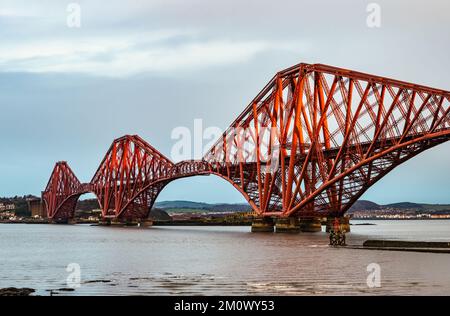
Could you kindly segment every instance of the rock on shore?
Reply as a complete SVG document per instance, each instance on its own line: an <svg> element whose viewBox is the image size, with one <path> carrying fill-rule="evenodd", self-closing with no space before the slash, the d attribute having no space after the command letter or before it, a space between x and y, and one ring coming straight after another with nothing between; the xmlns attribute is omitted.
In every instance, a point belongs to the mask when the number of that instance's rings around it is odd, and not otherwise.
<svg viewBox="0 0 450 316"><path fill-rule="evenodd" d="M0 289L0 296L28 296L33 293L35 292L35 290L30 288L16 288L10 287L12 288L6 288Z"/></svg>

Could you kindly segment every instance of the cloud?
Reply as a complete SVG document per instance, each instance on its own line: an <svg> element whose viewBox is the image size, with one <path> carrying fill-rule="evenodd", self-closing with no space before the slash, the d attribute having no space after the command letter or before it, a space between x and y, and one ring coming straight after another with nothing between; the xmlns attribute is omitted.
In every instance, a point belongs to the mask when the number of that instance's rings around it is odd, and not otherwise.
<svg viewBox="0 0 450 316"><path fill-rule="evenodd" d="M9 8L0 8L0 18L15 18L30 17L34 17L37 15L31 12L15 9Z"/></svg>
<svg viewBox="0 0 450 316"><path fill-rule="evenodd" d="M307 45L293 45L289 43L272 43L268 41L238 41L215 39L199 39L195 32L166 30L132 36L112 37L105 36L95 37L79 37L71 39L44 39L32 42L18 42L4 43L0 48L0 65L3 72L60 73L79 73L98 76L121 77L144 73L167 73L213 66L245 62L257 54L266 51L275 49L288 50L303 50Z"/></svg>

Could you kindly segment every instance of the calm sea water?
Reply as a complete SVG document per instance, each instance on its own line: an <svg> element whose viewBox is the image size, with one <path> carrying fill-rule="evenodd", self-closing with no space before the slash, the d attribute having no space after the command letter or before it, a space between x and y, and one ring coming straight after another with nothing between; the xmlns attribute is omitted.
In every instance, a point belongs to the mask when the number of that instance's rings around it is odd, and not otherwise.
<svg viewBox="0 0 450 316"><path fill-rule="evenodd" d="M440 254L330 248L326 233L276 234L252 234L249 227L179 227L123 228L80 225L38 225L4 224L0 226L0 287L30 287L37 290L36 295L50 295L50 289L57 295L328 295L332 294L345 295L394 295L403 294L410 295L425 294L450 295L450 254ZM359 245L368 238L405 239L409 240L450 241L450 221L374 221L375 226L352 226L352 231L348 236L348 244ZM67 288L66 280L69 274L65 269L69 263L77 263L81 268L81 286L71 293L57 289ZM381 266L381 288L368 288L366 281L368 274L367 267L372 262Z"/></svg>

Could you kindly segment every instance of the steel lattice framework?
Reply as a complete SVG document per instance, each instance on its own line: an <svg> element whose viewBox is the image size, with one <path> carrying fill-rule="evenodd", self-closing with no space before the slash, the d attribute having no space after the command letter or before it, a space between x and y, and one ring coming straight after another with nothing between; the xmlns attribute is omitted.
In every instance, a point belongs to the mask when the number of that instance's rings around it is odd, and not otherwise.
<svg viewBox="0 0 450 316"><path fill-rule="evenodd" d="M43 196L49 218L72 216L78 196L89 191L97 195L104 217L127 218L146 218L157 196L169 182L182 177L213 174L224 178L242 193L255 212L263 216L301 216L342 216L366 190L394 168L423 151L450 139L450 92L320 64L302 64L278 72L224 133L200 161L185 161L175 164L138 136L125 136L114 141L89 185L81 184L66 163L57 163Z"/></svg>
<svg viewBox="0 0 450 316"><path fill-rule="evenodd" d="M72 218L78 199L81 195L91 191L90 185L81 183L66 162L57 162L54 168L45 190L41 195L47 210L47 216L50 218Z"/></svg>

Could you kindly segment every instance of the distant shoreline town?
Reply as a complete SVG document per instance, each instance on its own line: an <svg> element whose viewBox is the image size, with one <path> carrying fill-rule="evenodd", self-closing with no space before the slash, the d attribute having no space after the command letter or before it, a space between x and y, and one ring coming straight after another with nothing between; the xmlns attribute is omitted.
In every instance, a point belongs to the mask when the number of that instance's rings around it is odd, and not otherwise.
<svg viewBox="0 0 450 316"><path fill-rule="evenodd" d="M229 204L219 203L215 204L187 201L164 201L156 203L150 214L153 220L162 224L180 224L184 223L220 225L243 225L250 224L253 214L248 204ZM355 203L347 213L350 218L356 220L411 220L450 219L450 204L425 204L406 202L382 205L366 200L360 200ZM39 198L31 195L0 198L0 222L40 222L45 223L45 215ZM76 217L79 222L91 223L99 220L101 213L96 199L79 200L76 211Z"/></svg>
<svg viewBox="0 0 450 316"><path fill-rule="evenodd" d="M359 200L353 205L347 213L352 219L378 220L400 220L423 219L450 219L450 204L425 204L408 202L404 202L382 205L366 200Z"/></svg>

